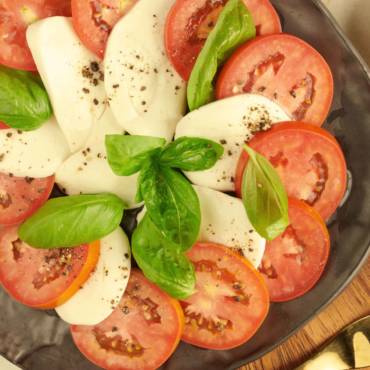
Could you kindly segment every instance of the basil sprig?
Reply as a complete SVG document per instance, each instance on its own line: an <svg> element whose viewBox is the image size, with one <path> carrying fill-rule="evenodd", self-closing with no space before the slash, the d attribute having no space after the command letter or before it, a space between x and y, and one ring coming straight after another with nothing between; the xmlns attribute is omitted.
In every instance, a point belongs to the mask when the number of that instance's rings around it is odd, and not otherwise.
<svg viewBox="0 0 370 370"><path fill-rule="evenodd" d="M162 138L139 136L107 135L105 141L109 153L108 160L110 166L115 174L119 176L129 176L137 173L148 158L156 151L161 148L166 144L166 140Z"/></svg>
<svg viewBox="0 0 370 370"><path fill-rule="evenodd" d="M15 70L0 66L0 120L5 122L10 127L26 131L37 129L50 118L52 114L52 110L48 95L39 77L29 72Z"/></svg>
<svg viewBox="0 0 370 370"><path fill-rule="evenodd" d="M229 0L220 14L215 27L210 33L203 48L200 53L191 74L188 84L187 92L188 106L191 111L200 107L212 101L214 93L213 81L219 65L223 63L232 53L236 48L246 41L255 37L256 31L251 14L246 7L242 0Z"/></svg>
<svg viewBox="0 0 370 370"><path fill-rule="evenodd" d="M159 286L173 297L178 299L182 299L188 297L194 292L195 282L195 277L194 268L192 264L182 251L168 240L164 238L162 234L150 219L149 214L146 214L135 230L132 239L132 253L137 263L144 273L147 278Z"/></svg>
<svg viewBox="0 0 370 370"><path fill-rule="evenodd" d="M242 186L242 196L249 220L258 233L267 240L271 240L282 234L289 224L288 209L288 197L282 182L277 172L267 159L253 150L249 146L245 145L245 149L249 156L247 166L244 172Z"/></svg>
<svg viewBox="0 0 370 370"><path fill-rule="evenodd" d="M199 201L195 192L188 180L175 169L182 169L203 170L212 167L223 154L223 147L219 144L210 140L186 137L180 138L165 146L161 139L144 136L107 135L106 140L106 145L108 161L115 173L119 175L129 175L140 170L137 193L137 201L144 201L150 218L165 238L174 243L184 250L192 246L198 236L200 225L200 208ZM125 152L134 160L131 166L129 159L125 158Z"/></svg>
<svg viewBox="0 0 370 370"><path fill-rule="evenodd" d="M131 173L126 160L121 158L119 153L129 153L134 142L140 149L140 160L135 162L135 170L140 170L137 193L137 201L145 200L146 214L133 234L132 243L133 254L138 264L148 278L174 297L179 298L184 298L190 295L194 291L195 279L193 266L184 253L196 242L200 231L201 217L199 200L190 182L177 169L201 170L211 168L223 154L223 147L219 144L212 141L198 138L180 138L165 146L152 146L153 140L143 136L127 136L115 137L112 141L109 135L106 140L108 160L114 173Z"/></svg>
<svg viewBox="0 0 370 370"><path fill-rule="evenodd" d="M190 183L184 176L173 169L168 167L162 166L153 158L147 162L141 171L139 179L139 191L144 201L148 213L152 221L157 227L166 239L180 246L181 249L186 249L192 246L195 242L199 234L200 226L200 204L196 193Z"/></svg>
<svg viewBox="0 0 370 370"><path fill-rule="evenodd" d="M120 224L125 209L125 205L121 199L112 194L106 193L107 194L89 195L80 195L57 198L48 201L32 216L21 225L19 229L19 235L21 240L36 248L57 248L72 247L98 240L114 231Z"/></svg>

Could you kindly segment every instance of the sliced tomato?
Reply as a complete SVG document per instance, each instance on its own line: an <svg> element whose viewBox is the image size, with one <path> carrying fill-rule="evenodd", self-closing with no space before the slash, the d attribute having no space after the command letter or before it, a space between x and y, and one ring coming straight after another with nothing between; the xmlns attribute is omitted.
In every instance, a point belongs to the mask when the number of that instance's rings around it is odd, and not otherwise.
<svg viewBox="0 0 370 370"><path fill-rule="evenodd" d="M130 10L137 0L94 0L90 1L82 0L72 0L72 18L74 27L84 45L102 59L106 48L106 44L110 33L116 23Z"/></svg>
<svg viewBox="0 0 370 370"><path fill-rule="evenodd" d="M3 122L0 121L0 130L3 129L7 129L10 127L8 126Z"/></svg>
<svg viewBox="0 0 370 370"><path fill-rule="evenodd" d="M323 220L316 210L299 200L289 199L289 214L290 224L283 234L272 241L267 243L264 255L259 270L263 276L269 289L271 301L276 302L288 301L303 295L307 292L316 284L323 272L329 256L330 240L329 233Z"/></svg>
<svg viewBox="0 0 370 370"><path fill-rule="evenodd" d="M27 306L45 309L57 307L67 301L83 284L87 280L97 263L100 251L100 241L73 248L53 249L37 249L31 247L19 239L17 226L1 229L0 242L0 281L5 289L14 299Z"/></svg>
<svg viewBox="0 0 370 370"><path fill-rule="evenodd" d="M153 284L147 280L139 270L132 270L128 285L119 305L113 313L103 322L95 326L71 326L71 332L75 343L81 352L94 364L108 370L146 370L157 369L166 361L176 348L179 342L183 328L183 314L179 303L170 297Z"/></svg>
<svg viewBox="0 0 370 370"><path fill-rule="evenodd" d="M26 40L26 29L31 23L44 18L58 15L63 16L70 16L71 12L70 0L2 0L0 3L0 63L10 67L25 70L36 70L36 66L34 62Z"/></svg>
<svg viewBox="0 0 370 370"><path fill-rule="evenodd" d="M320 128L300 122L287 122L278 124L268 131L259 133L248 143L251 147L261 154L268 158L279 174L282 180L289 197L305 201L309 205L314 207L320 214L323 219L327 220L336 210L345 194L347 183L347 173L344 155L336 139L326 131ZM236 193L241 197L241 187L245 168L248 161L248 155L243 151L238 164L235 180Z"/></svg>
<svg viewBox="0 0 370 370"><path fill-rule="evenodd" d="M0 225L12 225L20 223L32 214L47 201L51 193L55 181L54 176L43 178L16 177L11 174L0 173Z"/></svg>
<svg viewBox="0 0 370 370"><path fill-rule="evenodd" d="M165 33L165 40L167 53L174 67L184 80L188 80L196 59L215 24L221 11L228 0L177 0L170 11L167 18ZM281 32L281 26L279 17L272 5L268 0L243 0L251 13L257 30L257 34L262 35L277 33Z"/></svg>
<svg viewBox="0 0 370 370"><path fill-rule="evenodd" d="M187 299L180 302L183 308L185 316L185 327L182 340L191 344L204 348L219 350L234 348L248 341L255 333L264 321L269 309L269 297L267 288L260 273L245 259L223 246L211 243L197 243L187 254L195 266L196 276L196 293Z"/></svg>
<svg viewBox="0 0 370 370"><path fill-rule="evenodd" d="M313 48L305 42L297 37L285 34L280 34L261 37L255 39L239 48L224 66L217 82L216 93L218 100L223 98L242 93L254 93L261 94L277 102L292 116L293 120L300 120L314 125L321 126L327 117L333 98L333 79L330 68L322 56Z"/></svg>

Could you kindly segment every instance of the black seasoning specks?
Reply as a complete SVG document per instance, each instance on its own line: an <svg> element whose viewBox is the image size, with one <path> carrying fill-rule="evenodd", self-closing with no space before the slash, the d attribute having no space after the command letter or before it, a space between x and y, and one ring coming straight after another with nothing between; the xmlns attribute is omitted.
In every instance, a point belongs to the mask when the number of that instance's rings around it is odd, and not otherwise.
<svg viewBox="0 0 370 370"><path fill-rule="evenodd" d="M90 68L92 72L98 72L100 69L99 63L95 61L94 61L90 63Z"/></svg>
<svg viewBox="0 0 370 370"><path fill-rule="evenodd" d="M102 70L100 68L100 64L95 61L91 61L89 65L83 66L82 70L81 71L81 75L88 81L91 86L95 86L99 85L99 83L104 81L104 74Z"/></svg>
<svg viewBox="0 0 370 370"><path fill-rule="evenodd" d="M254 134L260 131L266 131L270 129L273 123L269 113L267 109L263 106L259 105L254 105L256 106L248 107L246 114L242 118L242 123L245 127L247 131L245 139L246 143L250 141Z"/></svg>

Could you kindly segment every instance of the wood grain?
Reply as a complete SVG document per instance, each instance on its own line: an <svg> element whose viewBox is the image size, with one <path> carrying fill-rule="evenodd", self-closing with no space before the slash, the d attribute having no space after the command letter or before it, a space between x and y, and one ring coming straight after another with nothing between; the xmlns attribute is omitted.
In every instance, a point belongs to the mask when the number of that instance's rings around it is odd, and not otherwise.
<svg viewBox="0 0 370 370"><path fill-rule="evenodd" d="M323 311L287 341L274 350L258 360L239 369L241 370L291 370L304 361L326 341L348 324L360 318L370 314L370 258L364 266L361 271L343 293Z"/></svg>

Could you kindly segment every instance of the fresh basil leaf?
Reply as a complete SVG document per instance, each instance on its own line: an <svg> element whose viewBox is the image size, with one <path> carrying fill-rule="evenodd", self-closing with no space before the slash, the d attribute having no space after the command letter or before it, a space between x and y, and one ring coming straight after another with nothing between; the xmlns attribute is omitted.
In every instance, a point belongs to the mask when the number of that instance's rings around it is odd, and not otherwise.
<svg viewBox="0 0 370 370"><path fill-rule="evenodd" d="M37 129L50 118L52 114L52 110L48 95L39 78L30 72L21 71L15 70L0 66L0 120L5 122L10 127L26 131Z"/></svg>
<svg viewBox="0 0 370 370"><path fill-rule="evenodd" d="M288 209L288 197L282 182L277 172L268 160L264 157L245 145L245 149L249 156L248 164L243 176L242 191L242 196L249 220L260 235L268 240L272 240L281 234L289 224Z"/></svg>
<svg viewBox="0 0 370 370"><path fill-rule="evenodd" d="M106 193L107 194L89 195L80 195L64 197L52 199L47 202L32 216L22 224L19 230L19 235L21 239L30 245L37 248L59 248L77 246L83 243L88 243L100 239L115 230L121 222L125 206L122 200L115 195Z"/></svg>
<svg viewBox="0 0 370 370"><path fill-rule="evenodd" d="M150 156L161 148L166 144L166 139L161 138L142 136L118 135L107 135L105 140L109 164L115 174L119 176L128 176L132 175L140 170L143 164L147 159Z"/></svg>
<svg viewBox="0 0 370 370"><path fill-rule="evenodd" d="M191 295L194 291L195 284L196 280L193 265L177 245L167 240L163 236L151 220L148 213L146 214L135 230L132 237L132 253L137 263L147 278L156 284L173 297L179 299L184 299Z"/></svg>
<svg viewBox="0 0 370 370"><path fill-rule="evenodd" d="M152 158L142 168L139 181L140 187L140 193L145 202L149 216L153 222L161 232L164 237L177 244L185 250L191 247L197 239L200 228L200 204L196 193L191 185L185 177L171 168L160 166L157 158Z"/></svg>
<svg viewBox="0 0 370 370"><path fill-rule="evenodd" d="M170 143L162 152L160 156L160 164L171 167L180 169L186 171L199 171L208 169L214 166L217 161L223 154L224 150L223 146L211 140L201 138L189 137L181 137Z"/></svg>
<svg viewBox="0 0 370 370"><path fill-rule="evenodd" d="M242 0L229 0L220 14L215 27L210 33L204 46L198 57L195 65L192 71L188 84L187 92L188 106L191 111L200 107L212 101L214 94L213 80L217 72L218 66L224 62L232 53L236 48L246 41L255 37L256 31L251 14L246 7Z"/></svg>

